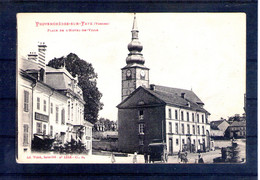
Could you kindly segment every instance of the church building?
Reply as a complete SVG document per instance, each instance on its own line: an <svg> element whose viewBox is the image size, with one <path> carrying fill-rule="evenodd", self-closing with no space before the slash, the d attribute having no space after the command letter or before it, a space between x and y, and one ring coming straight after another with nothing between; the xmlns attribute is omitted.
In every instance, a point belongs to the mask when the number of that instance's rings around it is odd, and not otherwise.
<svg viewBox="0 0 260 180"><path fill-rule="evenodd" d="M167 87L158 85L150 84L149 79L149 69L144 65L145 61L141 52L143 47L139 41L136 17L134 17L132 32L132 40L128 45L129 54L126 60L126 66L122 68L122 102L117 106L118 110L118 130L119 150L123 152L137 152L142 153L147 151L149 144L155 140L160 140L166 144L168 153L171 154L184 150L191 152L206 151L210 150L210 132L209 117L210 113L203 108L204 104L195 93L191 90Z"/></svg>

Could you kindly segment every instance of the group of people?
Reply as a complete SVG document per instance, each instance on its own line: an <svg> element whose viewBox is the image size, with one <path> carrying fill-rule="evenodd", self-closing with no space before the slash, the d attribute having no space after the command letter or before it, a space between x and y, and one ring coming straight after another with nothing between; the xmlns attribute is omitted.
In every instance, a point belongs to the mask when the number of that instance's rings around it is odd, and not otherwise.
<svg viewBox="0 0 260 180"><path fill-rule="evenodd" d="M178 162L181 163L181 162L183 163L187 163L188 161L187 155L188 155L187 151L181 152L180 150L178 153ZM199 153L198 155L198 159L195 160L195 163L204 163L204 161L201 154ZM111 156L111 162L114 163L116 162L114 153L112 151ZM137 163L137 152L135 152L133 156L133 163ZM148 163L148 153L144 153L145 164L146 163Z"/></svg>
<svg viewBox="0 0 260 180"><path fill-rule="evenodd" d="M114 153L112 151L111 156L111 162L114 163L116 162ZM137 152L135 152L133 158L133 163L137 163Z"/></svg>
<svg viewBox="0 0 260 180"><path fill-rule="evenodd" d="M181 152L180 150L178 153L178 162L181 163L182 162L183 163L187 163L188 161L187 155L188 155L187 151ZM198 157L198 159L195 159L195 163L203 164L204 162L204 161L201 154L199 152Z"/></svg>

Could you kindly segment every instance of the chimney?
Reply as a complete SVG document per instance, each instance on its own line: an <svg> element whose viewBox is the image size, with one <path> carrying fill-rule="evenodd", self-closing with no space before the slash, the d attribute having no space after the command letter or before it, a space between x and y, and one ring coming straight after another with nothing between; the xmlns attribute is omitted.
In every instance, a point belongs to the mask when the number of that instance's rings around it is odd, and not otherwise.
<svg viewBox="0 0 260 180"><path fill-rule="evenodd" d="M28 60L32 61L37 62L37 58L38 54L37 56L36 52L30 52L28 55Z"/></svg>
<svg viewBox="0 0 260 180"><path fill-rule="evenodd" d="M40 42L38 45L38 66L40 69L40 80L44 82L46 82L46 68L45 55L46 47L47 47L44 42Z"/></svg>
<svg viewBox="0 0 260 180"><path fill-rule="evenodd" d="M40 42L38 45L38 63L39 67L44 69L44 71L46 67L45 56L46 47L47 47L44 42Z"/></svg>
<svg viewBox="0 0 260 180"><path fill-rule="evenodd" d="M155 91L155 85L153 84L150 85L150 90Z"/></svg>
<svg viewBox="0 0 260 180"><path fill-rule="evenodd" d="M181 97L184 98L185 98L185 93L181 93Z"/></svg>

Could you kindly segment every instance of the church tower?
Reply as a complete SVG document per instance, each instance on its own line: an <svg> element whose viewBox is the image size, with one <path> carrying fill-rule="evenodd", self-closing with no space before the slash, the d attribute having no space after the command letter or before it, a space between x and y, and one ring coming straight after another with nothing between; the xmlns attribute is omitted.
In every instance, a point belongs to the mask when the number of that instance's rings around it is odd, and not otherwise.
<svg viewBox="0 0 260 180"><path fill-rule="evenodd" d="M148 88L149 86L149 68L148 68L144 66L145 61L143 56L141 52L143 48L143 47L139 41L138 35L139 31L138 31L136 19L136 15L135 14L134 18L132 30L132 41L128 44L128 48L129 52L128 56L126 59L126 64L127 64L124 68L120 69L122 70L122 100L123 100L129 96L132 92L140 86L142 86Z"/></svg>

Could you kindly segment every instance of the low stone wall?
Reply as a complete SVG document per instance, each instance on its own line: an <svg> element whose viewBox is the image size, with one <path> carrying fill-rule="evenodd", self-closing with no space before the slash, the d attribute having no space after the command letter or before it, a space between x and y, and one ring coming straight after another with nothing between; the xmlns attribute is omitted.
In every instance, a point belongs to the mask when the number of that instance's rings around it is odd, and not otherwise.
<svg viewBox="0 0 260 180"><path fill-rule="evenodd" d="M118 149L118 141L102 140L98 141L93 141L92 144L92 148L96 150L112 151L116 151L117 153Z"/></svg>

